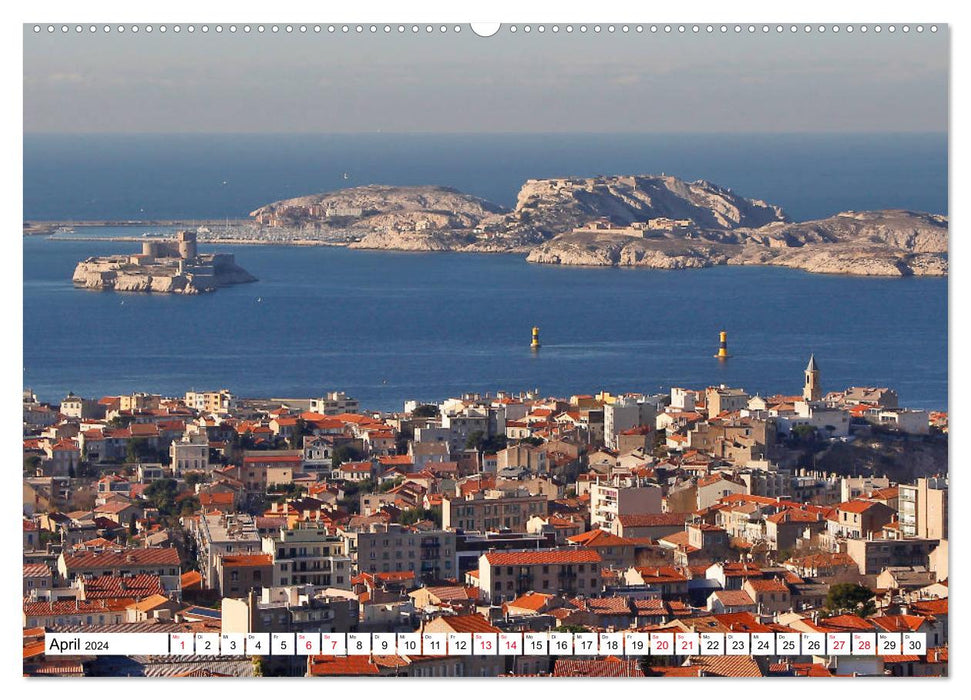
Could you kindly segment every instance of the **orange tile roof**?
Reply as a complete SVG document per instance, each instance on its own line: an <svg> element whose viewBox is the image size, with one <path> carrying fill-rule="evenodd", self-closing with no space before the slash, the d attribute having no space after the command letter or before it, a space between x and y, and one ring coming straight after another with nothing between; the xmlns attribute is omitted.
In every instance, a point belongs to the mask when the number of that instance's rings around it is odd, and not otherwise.
<svg viewBox="0 0 971 700"><path fill-rule="evenodd" d="M497 633L501 631L489 623L483 615L475 614L466 615L444 616L438 619L442 621L455 632L460 633Z"/></svg>
<svg viewBox="0 0 971 700"><path fill-rule="evenodd" d="M948 615L948 598L940 598L942 599L925 600L912 603L911 607L914 611L926 616L929 615L931 616Z"/></svg>
<svg viewBox="0 0 971 700"><path fill-rule="evenodd" d="M130 609L146 612L154 609L171 602L169 598L161 594L156 594L142 600L135 602L126 607Z"/></svg>
<svg viewBox="0 0 971 700"><path fill-rule="evenodd" d="M380 669L377 663L369 657L365 656L352 656L345 657L331 656L308 656L308 675L316 677L323 676L375 676L380 675Z"/></svg>
<svg viewBox="0 0 971 700"><path fill-rule="evenodd" d="M704 676L733 678L744 677L763 677L764 675L754 658L750 656L695 656L688 659L688 664L692 667L702 669Z"/></svg>
<svg viewBox="0 0 971 700"><path fill-rule="evenodd" d="M97 577L84 582L84 598L90 600L108 598L127 597L140 598L162 593L164 590L159 576L148 574L138 574L140 575L122 577L110 575Z"/></svg>
<svg viewBox="0 0 971 700"><path fill-rule="evenodd" d="M877 503L873 501L851 500L852 501L843 502L836 506L836 509L843 512L858 513L863 513L877 505Z"/></svg>
<svg viewBox="0 0 971 700"><path fill-rule="evenodd" d="M197 571L188 571L181 575L181 588L184 590L189 590L201 587L202 579L201 573Z"/></svg>
<svg viewBox="0 0 971 700"><path fill-rule="evenodd" d="M644 677L644 673L640 668L638 661L633 659L623 660L612 657L608 657L604 659L558 659L555 664L552 675L556 677Z"/></svg>
<svg viewBox="0 0 971 700"><path fill-rule="evenodd" d="M823 619L819 621L819 627L830 630L855 630L872 631L874 628L870 622L856 615L850 614L844 614Z"/></svg>
<svg viewBox="0 0 971 700"><path fill-rule="evenodd" d="M24 602L23 607L24 615L28 617L40 617L53 615L66 616L73 614L82 614L102 612L120 612L136 601L130 597L125 598L115 598L84 601L69 599L53 601Z"/></svg>
<svg viewBox="0 0 971 700"><path fill-rule="evenodd" d="M913 615L888 615L876 617L870 618L870 621L875 625L889 632L908 632L917 631L921 625L929 620L925 617Z"/></svg>
<svg viewBox="0 0 971 700"><path fill-rule="evenodd" d="M754 607L755 603L747 592L740 590L718 590L714 592L715 597L726 607L736 607L749 606Z"/></svg>
<svg viewBox="0 0 971 700"><path fill-rule="evenodd" d="M492 566L522 566L548 564L563 564L602 563L602 557L595 551L588 549L575 549L571 550L540 550L517 552L490 552L485 555L488 563Z"/></svg>
<svg viewBox="0 0 971 700"><path fill-rule="evenodd" d="M789 589L783 582L776 579L748 579L745 584L757 593L779 592L788 593Z"/></svg>
<svg viewBox="0 0 971 700"><path fill-rule="evenodd" d="M234 494L231 492L203 492L198 494L198 498L201 506L205 507L232 506L234 501Z"/></svg>
<svg viewBox="0 0 971 700"><path fill-rule="evenodd" d="M605 547L628 546L632 543L607 531L599 529L595 529L589 531L568 537L567 541L580 546L597 548L598 547Z"/></svg>
<svg viewBox="0 0 971 700"><path fill-rule="evenodd" d="M46 564L40 563L29 563L27 564L23 564L23 578L32 578L43 577L52 575L52 571Z"/></svg>
<svg viewBox="0 0 971 700"><path fill-rule="evenodd" d="M180 562L178 551L174 548L152 548L130 549L114 552L81 552L76 554L64 555L64 561L67 569L76 571L81 570L125 566L163 565L178 566Z"/></svg>
<svg viewBox="0 0 971 700"><path fill-rule="evenodd" d="M272 566L273 562L272 554L257 554L222 555L221 560L224 567L249 567Z"/></svg>
<svg viewBox="0 0 971 700"><path fill-rule="evenodd" d="M508 603L508 607L538 611L544 608L553 597L552 595L539 593L528 593L519 596L514 600Z"/></svg>
<svg viewBox="0 0 971 700"><path fill-rule="evenodd" d="M655 584L679 582L685 582L688 580L686 576L672 566L663 566L661 567L635 567L635 569L641 577L645 584Z"/></svg>
<svg viewBox="0 0 971 700"><path fill-rule="evenodd" d="M777 513L767 517L766 520L776 524L780 524L789 522L794 523L819 522L821 518L820 514L816 512L810 512L799 509L787 508Z"/></svg>
<svg viewBox="0 0 971 700"><path fill-rule="evenodd" d="M751 613L745 612L737 613L717 614L713 616L717 621L732 631L741 632L772 632L771 628L761 623Z"/></svg>
<svg viewBox="0 0 971 700"><path fill-rule="evenodd" d="M633 514L619 515L618 518L621 524L625 527L649 527L683 525L689 517L689 513L660 513L656 514Z"/></svg>

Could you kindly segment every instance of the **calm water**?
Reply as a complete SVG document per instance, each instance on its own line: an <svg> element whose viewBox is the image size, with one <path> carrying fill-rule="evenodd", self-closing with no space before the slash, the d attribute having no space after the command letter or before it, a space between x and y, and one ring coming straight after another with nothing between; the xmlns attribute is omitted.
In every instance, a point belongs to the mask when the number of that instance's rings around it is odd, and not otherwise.
<svg viewBox="0 0 971 700"><path fill-rule="evenodd" d="M24 240L24 383L46 400L58 401L68 392L98 395L139 389L178 395L188 388L229 387L240 395L307 396L341 388L376 409L398 409L404 399L440 399L462 391L539 388L546 393L641 390L726 383L761 392L798 392L809 352L816 352L826 390L861 384L894 386L907 405L939 409L947 406L947 281L938 279L864 279L815 275L781 268L723 268L677 272L533 266L516 256L368 252L329 248L224 247L261 281L194 298L74 290L69 278L78 259L138 248L136 243ZM796 219L826 216L840 210L897 207L947 213L947 143L944 135L887 136L376 136L143 136L25 137L25 219L238 217L273 199L361 184L445 184L511 206L521 182L529 177L660 172L706 179L782 206ZM728 328L732 360L723 365L712 359L720 327ZM541 326L543 349L535 356L527 349L531 325Z"/></svg>
<svg viewBox="0 0 971 700"><path fill-rule="evenodd" d="M726 383L761 392L799 392L808 353L816 353L827 390L860 384L893 385L908 405L943 409L947 403L946 280L934 279L866 279L816 275L780 268L715 268L696 272L566 268L526 264L519 256L354 251L340 248L224 247L261 281L195 297L109 293L73 289L69 278L76 262L86 256L135 249L138 245L30 239L24 241L24 383L46 400L59 400L69 391L89 396L140 389L177 395L189 388L227 387L248 396L304 396L342 388L374 409L395 409L407 398L440 399L467 390L520 390L536 387L547 393L638 390ZM732 360L722 365L712 358L719 328L728 328ZM541 326L543 348L536 356L528 348L530 327Z"/></svg>
<svg viewBox="0 0 971 700"><path fill-rule="evenodd" d="M241 217L263 204L283 198L373 183L397 185L448 185L512 208L521 185L528 178L665 172L688 180L705 179L781 206L796 220L824 217L848 209L906 208L947 214L947 135L410 135L370 134L366 135L136 135L26 136L24 143L24 216L29 220Z"/></svg>

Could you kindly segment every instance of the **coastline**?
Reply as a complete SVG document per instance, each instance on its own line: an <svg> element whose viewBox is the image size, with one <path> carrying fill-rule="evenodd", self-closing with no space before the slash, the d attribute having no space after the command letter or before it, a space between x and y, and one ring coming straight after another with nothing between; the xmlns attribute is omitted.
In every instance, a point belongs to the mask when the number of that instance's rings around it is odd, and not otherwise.
<svg viewBox="0 0 971 700"><path fill-rule="evenodd" d="M551 262L528 259L533 248L487 249L470 246L446 250L380 247L366 247L352 244L357 241L339 241L316 239L269 240L265 239L209 237L203 235L198 241L212 246L291 247L295 248L316 247L344 248L367 252L422 253L457 253L522 256L527 263L537 265L584 269L653 270L664 270L707 269L719 267L776 267L802 271L810 274L827 276L881 279L912 278L947 278L949 272L917 274L886 274L807 269L799 265L787 264L785 260L773 258L759 261L738 259L707 261L702 264L666 267L638 264L612 263L608 264ZM45 239L56 242L106 242L139 243L152 239L139 236L59 236L47 234ZM90 223L83 224L64 222L63 226L82 227L125 227L134 225L128 222ZM178 222L154 222L153 226L177 226ZM36 237L44 235L39 233L25 234L25 236Z"/></svg>

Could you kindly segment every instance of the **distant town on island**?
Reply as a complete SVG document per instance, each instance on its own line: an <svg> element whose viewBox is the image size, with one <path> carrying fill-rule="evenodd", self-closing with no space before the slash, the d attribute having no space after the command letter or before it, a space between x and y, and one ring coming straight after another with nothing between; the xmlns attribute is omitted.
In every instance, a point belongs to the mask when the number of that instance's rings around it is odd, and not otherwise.
<svg viewBox="0 0 971 700"><path fill-rule="evenodd" d="M403 187L368 185L279 201L256 208L247 220L197 228L200 240L210 243L243 244L338 245L367 249L522 253L533 263L596 266L625 266L664 269L702 268L717 265L778 265L820 273L878 276L944 276L948 270L948 221L944 215L899 210L845 211L820 220L793 222L780 207L744 197L704 180L689 182L665 174L528 180L521 188L514 210L442 186ZM192 293L247 280L248 274L222 253L205 260L178 262L178 249L163 259L157 251L145 249L140 256L96 258L79 264L74 280L82 287ZM85 222L27 222L24 234L54 234L63 225L84 226ZM123 226L139 222L112 222Z"/></svg>
<svg viewBox="0 0 971 700"><path fill-rule="evenodd" d="M824 391L824 365L811 356L793 394L752 395L740 386L672 387L665 393L600 393L551 398L536 391L407 401L398 412L373 412L340 391L302 398L241 398L229 390L189 391L173 398L145 392L42 402L27 388L23 395L23 671L30 676L756 676L945 676L948 668L948 415L900 407L893 387L856 387ZM535 632L567 632L925 633L927 646L920 654L674 655L637 657L536 655L444 656L412 654L231 656L45 655L45 633L149 632L166 633Z"/></svg>

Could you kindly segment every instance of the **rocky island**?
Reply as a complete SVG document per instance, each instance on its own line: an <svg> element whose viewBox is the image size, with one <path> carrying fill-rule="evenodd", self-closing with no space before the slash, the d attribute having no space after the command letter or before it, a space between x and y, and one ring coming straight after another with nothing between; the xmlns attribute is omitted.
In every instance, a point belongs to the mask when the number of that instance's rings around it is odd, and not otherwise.
<svg viewBox="0 0 971 700"><path fill-rule="evenodd" d="M270 232L300 237L300 242L327 241L357 248L404 250L525 253L529 262L567 265L630 266L665 269L701 268L716 265L780 265L821 273L885 276L946 275L948 270L948 222L945 216L902 210L850 211L813 221L795 222L778 206L740 195L705 180L689 182L664 174L528 180L521 188L514 210L444 187L397 187L370 185L270 203L250 213L260 237Z"/></svg>
<svg viewBox="0 0 971 700"><path fill-rule="evenodd" d="M73 274L73 282L77 286L89 289L182 294L190 295L210 292L225 286L256 281L255 277L237 265L232 254L200 254L197 250L196 232L180 231L174 240L155 239L143 242L141 254L94 257L79 262Z"/></svg>

